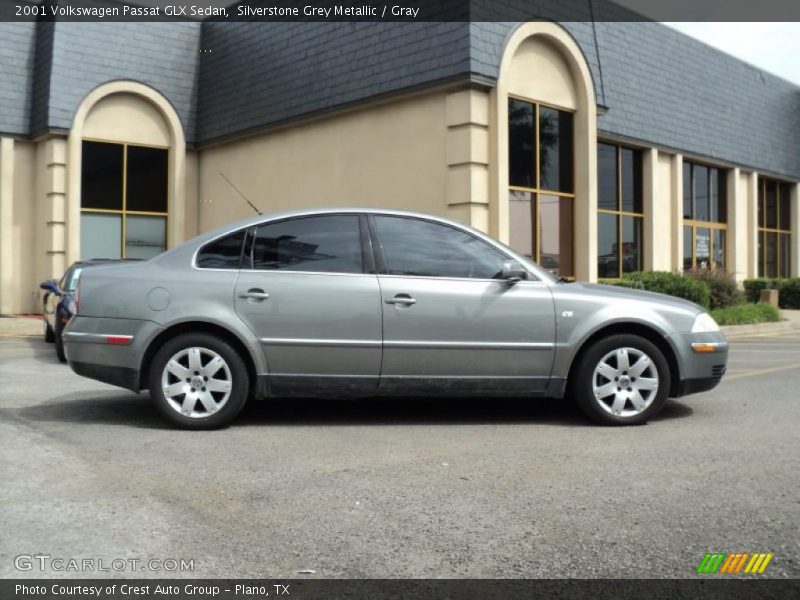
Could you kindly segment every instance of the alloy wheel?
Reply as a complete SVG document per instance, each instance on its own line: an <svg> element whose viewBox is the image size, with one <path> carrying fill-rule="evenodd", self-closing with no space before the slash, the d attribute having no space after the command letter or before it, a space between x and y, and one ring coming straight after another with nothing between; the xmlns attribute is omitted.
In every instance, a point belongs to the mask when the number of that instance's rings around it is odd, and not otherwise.
<svg viewBox="0 0 800 600"><path fill-rule="evenodd" d="M595 401L605 411L616 417L626 418L641 414L650 406L656 397L659 387L659 377L655 362L644 352L636 348L624 347L613 350L605 355L598 363L593 372L592 382Z"/></svg>
<svg viewBox="0 0 800 600"><path fill-rule="evenodd" d="M232 385L232 377L230 368L222 356L212 350L202 347L190 347L181 350L171 357L163 369L161 380L162 391L169 406L178 413L186 417L197 418L206 418L218 412L227 402L231 395Z"/></svg>

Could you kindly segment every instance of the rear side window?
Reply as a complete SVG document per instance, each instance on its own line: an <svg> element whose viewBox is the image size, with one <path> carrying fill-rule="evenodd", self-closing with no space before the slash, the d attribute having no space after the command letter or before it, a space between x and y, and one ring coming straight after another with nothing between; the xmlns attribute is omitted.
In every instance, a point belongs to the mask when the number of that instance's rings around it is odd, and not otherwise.
<svg viewBox="0 0 800 600"><path fill-rule="evenodd" d="M505 255L477 237L449 226L419 219L399 217L376 216L374 220L386 264L387 273L393 275L457 278L492 279L501 277Z"/></svg>
<svg viewBox="0 0 800 600"><path fill-rule="evenodd" d="M245 233L245 230L241 230L234 233L218 239L202 247L197 256L197 266L201 268L216 269L239 269Z"/></svg>
<svg viewBox="0 0 800 600"><path fill-rule="evenodd" d="M252 256L252 268L260 270L283 270L342 273L363 273L363 263L359 219L358 215L322 215L281 221L258 226Z"/></svg>

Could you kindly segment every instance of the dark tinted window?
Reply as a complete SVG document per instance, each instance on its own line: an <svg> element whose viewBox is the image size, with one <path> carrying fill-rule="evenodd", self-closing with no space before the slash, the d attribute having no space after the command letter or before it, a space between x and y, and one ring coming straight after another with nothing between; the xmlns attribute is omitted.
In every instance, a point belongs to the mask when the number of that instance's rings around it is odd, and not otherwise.
<svg viewBox="0 0 800 600"><path fill-rule="evenodd" d="M778 200L777 196L778 190L778 185L776 181L767 179L766 184L766 228L777 228L778 224Z"/></svg>
<svg viewBox="0 0 800 600"><path fill-rule="evenodd" d="M689 162L683 162L683 214L685 219L693 219L694 215L693 198L693 189L692 166Z"/></svg>
<svg viewBox="0 0 800 600"><path fill-rule="evenodd" d="M245 234L245 230L241 230L212 242L203 247L198 253L197 260L197 266L201 268L235 269L239 268L244 238Z"/></svg>
<svg viewBox="0 0 800 600"><path fill-rule="evenodd" d="M534 187L535 147L534 105L517 100L509 99L509 182L511 186Z"/></svg>
<svg viewBox="0 0 800 600"><path fill-rule="evenodd" d="M597 165L598 173L598 206L601 209L612 210L618 210L617 199L617 183L618 179L617 158L617 147L612 145L602 143L598 145L598 161Z"/></svg>
<svg viewBox="0 0 800 600"><path fill-rule="evenodd" d="M359 219L358 215L325 215L287 220L258 227L253 252L253 268L267 270L282 269L286 270L349 273L361 273L363 269Z"/></svg>
<svg viewBox="0 0 800 600"><path fill-rule="evenodd" d="M389 274L419 276L489 279L500 277L505 256L488 244L471 235L451 227L423 220L407 218L377 216L375 220L378 235L383 251Z"/></svg>
<svg viewBox="0 0 800 600"><path fill-rule="evenodd" d="M643 212L643 207L642 156L641 151L628 148L621 148L622 166L622 210L626 212L632 212L639 213Z"/></svg>
<svg viewBox="0 0 800 600"><path fill-rule="evenodd" d="M694 176L695 210L694 219L707 222L710 218L709 201L709 189L708 168L700 165L694 165Z"/></svg>
<svg viewBox="0 0 800 600"><path fill-rule="evenodd" d="M791 230L791 188L789 184L781 183L779 187L779 220L778 227L783 230Z"/></svg>
<svg viewBox="0 0 800 600"><path fill-rule="evenodd" d="M81 204L82 208L88 208L112 210L122 210L123 172L123 146L118 144L92 142L84 141L82 145L82 161Z"/></svg>
<svg viewBox="0 0 800 600"><path fill-rule="evenodd" d="M168 152L164 149L129 146L127 153L127 169L126 182L127 188L126 209L132 211L157 212L167 212L167 196Z"/></svg>
<svg viewBox="0 0 800 600"><path fill-rule="evenodd" d="M539 115L540 189L567 192L573 192L572 172L573 168L573 155L572 114L542 106L539 106Z"/></svg>

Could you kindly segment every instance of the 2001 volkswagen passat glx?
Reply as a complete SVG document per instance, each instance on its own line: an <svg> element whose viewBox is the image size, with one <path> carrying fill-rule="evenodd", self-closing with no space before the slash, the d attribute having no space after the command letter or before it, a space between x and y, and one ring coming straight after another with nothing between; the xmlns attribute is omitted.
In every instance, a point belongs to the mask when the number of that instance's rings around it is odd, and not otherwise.
<svg viewBox="0 0 800 600"><path fill-rule="evenodd" d="M469 395L573 397L592 420L609 424L638 424L655 415L669 398L714 388L725 371L728 347L714 320L697 305L668 296L599 285L560 283L538 265L478 231L429 215L368 209L330 209L260 216L198 237L147 262L101 267L86 272L79 282L77 313L65 330L66 355L74 372L135 391L147 389L161 413L180 427L199 429L226 425L239 413L248 397L289 396Z"/></svg>

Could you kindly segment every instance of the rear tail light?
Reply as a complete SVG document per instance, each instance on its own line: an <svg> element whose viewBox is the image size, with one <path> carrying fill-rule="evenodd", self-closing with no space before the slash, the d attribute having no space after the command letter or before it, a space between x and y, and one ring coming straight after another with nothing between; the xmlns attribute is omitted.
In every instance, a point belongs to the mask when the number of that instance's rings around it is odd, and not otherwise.
<svg viewBox="0 0 800 600"><path fill-rule="evenodd" d="M80 282L78 278L75 289L73 293L73 316L78 316L79 306Z"/></svg>

